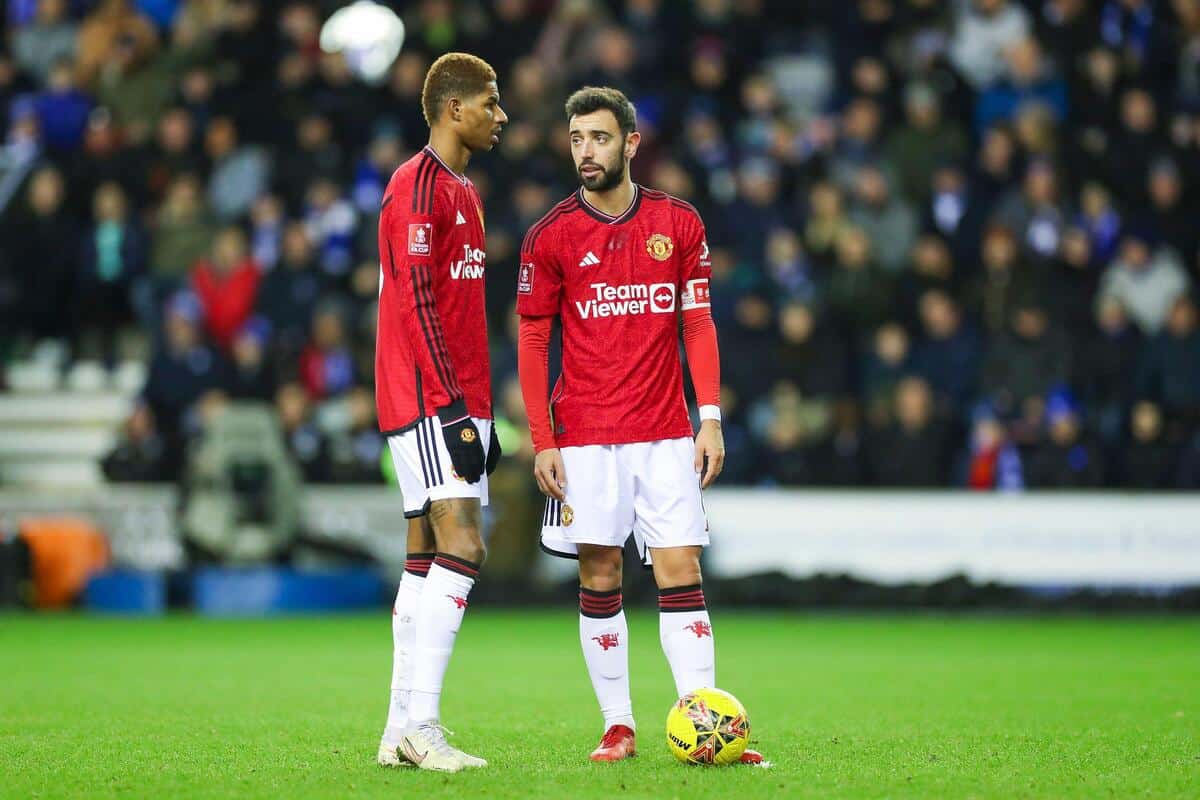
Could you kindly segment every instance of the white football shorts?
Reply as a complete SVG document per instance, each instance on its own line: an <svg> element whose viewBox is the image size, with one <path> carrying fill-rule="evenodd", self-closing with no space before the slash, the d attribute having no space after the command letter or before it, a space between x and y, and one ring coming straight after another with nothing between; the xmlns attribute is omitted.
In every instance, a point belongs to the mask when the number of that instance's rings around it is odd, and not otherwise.
<svg viewBox="0 0 1200 800"><path fill-rule="evenodd" d="M694 470L695 445L691 438L674 439L614 445L591 445L560 448L566 474L566 503L549 498L544 512L541 545L548 554L577 559L578 543L622 547L632 533L643 563L650 563L648 549L709 544L708 526L701 498L700 477Z"/></svg>
<svg viewBox="0 0 1200 800"><path fill-rule="evenodd" d="M405 518L420 517L427 513L431 501L456 498L478 498L483 506L488 506L488 476L484 473L477 483L469 484L454 472L450 455L445 443L439 419L435 416L422 419L413 428L386 438L388 443L403 497ZM472 418L477 429L486 455L491 441L492 419Z"/></svg>

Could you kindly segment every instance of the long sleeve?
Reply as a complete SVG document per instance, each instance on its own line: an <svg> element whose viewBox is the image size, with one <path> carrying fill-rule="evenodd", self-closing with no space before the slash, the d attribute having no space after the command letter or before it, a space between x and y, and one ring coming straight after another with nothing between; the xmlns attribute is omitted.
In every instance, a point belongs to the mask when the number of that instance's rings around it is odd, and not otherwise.
<svg viewBox="0 0 1200 800"><path fill-rule="evenodd" d="M394 291L399 323L403 328L421 380L436 408L441 408L464 398L464 393L449 356L444 329L435 298L433 266L436 256L434 209L431 197L428 205L411 214L392 211L396 206L408 203L391 203L384 211L382 252L385 268L390 270L391 281L385 282L384 291Z"/></svg>
<svg viewBox="0 0 1200 800"><path fill-rule="evenodd" d="M553 321L552 316L521 316L519 324L518 347L518 374L535 452L556 447L550 414L549 397L549 344Z"/></svg>
<svg viewBox="0 0 1200 800"><path fill-rule="evenodd" d="M719 348L716 330L709 307L705 306L683 311L683 340L689 369L698 404L702 410L701 418L705 418L705 407L720 408L720 371Z"/></svg>
<svg viewBox="0 0 1200 800"><path fill-rule="evenodd" d="M684 347L700 413L701 420L711 419L720 420L720 366L717 333L711 314L710 286L711 264L704 226L697 211L690 205L683 204L679 209L681 229L685 231L679 283Z"/></svg>

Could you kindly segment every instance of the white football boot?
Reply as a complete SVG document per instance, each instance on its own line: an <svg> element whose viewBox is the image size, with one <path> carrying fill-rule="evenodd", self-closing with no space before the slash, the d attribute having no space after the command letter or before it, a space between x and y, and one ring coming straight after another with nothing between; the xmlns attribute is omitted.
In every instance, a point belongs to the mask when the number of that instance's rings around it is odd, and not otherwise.
<svg viewBox="0 0 1200 800"><path fill-rule="evenodd" d="M437 720L430 720L410 727L402 738L400 747L402 755L420 768L448 772L458 772L465 768L479 768L487 765L486 761L467 754L453 747L446 741L444 731Z"/></svg>

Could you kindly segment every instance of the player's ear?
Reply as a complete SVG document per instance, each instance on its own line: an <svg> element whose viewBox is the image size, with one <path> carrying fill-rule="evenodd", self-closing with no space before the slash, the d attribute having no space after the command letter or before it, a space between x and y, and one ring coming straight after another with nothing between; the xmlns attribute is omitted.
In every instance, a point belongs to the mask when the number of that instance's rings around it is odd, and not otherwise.
<svg viewBox="0 0 1200 800"><path fill-rule="evenodd" d="M447 103L450 114L451 120L455 122L460 122L462 119L463 109L463 105L460 99L456 97L452 97L448 99Z"/></svg>
<svg viewBox="0 0 1200 800"><path fill-rule="evenodd" d="M624 150L625 159L631 159L636 155L640 141L640 134L637 130L627 134Z"/></svg>

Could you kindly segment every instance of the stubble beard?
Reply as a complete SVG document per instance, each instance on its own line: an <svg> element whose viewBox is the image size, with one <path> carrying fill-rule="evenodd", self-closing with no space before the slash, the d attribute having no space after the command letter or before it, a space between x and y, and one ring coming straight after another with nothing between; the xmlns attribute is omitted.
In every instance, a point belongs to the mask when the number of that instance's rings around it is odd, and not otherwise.
<svg viewBox="0 0 1200 800"><path fill-rule="evenodd" d="M588 191L600 193L614 189L624 181L626 166L623 158L613 167L607 167L597 162L591 162L602 169L601 173L590 178L586 177L577 170L581 183Z"/></svg>

